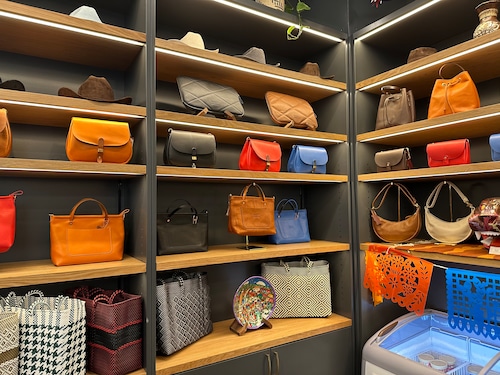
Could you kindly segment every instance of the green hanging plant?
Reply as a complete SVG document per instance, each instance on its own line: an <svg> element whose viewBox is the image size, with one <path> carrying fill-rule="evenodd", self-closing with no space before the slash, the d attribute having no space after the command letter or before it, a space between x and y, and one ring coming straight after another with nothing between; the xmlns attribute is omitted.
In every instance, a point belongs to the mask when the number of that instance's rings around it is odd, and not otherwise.
<svg viewBox="0 0 500 375"><path fill-rule="evenodd" d="M310 6L300 0L298 0L296 6L292 5L289 0L286 0L285 7L285 12L292 14L296 14L298 18L298 27L294 26L295 25L290 26L287 30L287 40L296 40L300 37L302 33L304 28L309 27L302 24L302 12L305 11L311 10Z"/></svg>

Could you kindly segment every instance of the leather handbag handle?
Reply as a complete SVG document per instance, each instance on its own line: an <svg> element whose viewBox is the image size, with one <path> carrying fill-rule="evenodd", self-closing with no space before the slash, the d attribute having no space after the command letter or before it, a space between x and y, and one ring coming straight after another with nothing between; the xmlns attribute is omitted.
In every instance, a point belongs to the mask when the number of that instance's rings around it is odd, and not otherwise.
<svg viewBox="0 0 500 375"><path fill-rule="evenodd" d="M459 64L454 62L450 62L450 63L443 64L440 68L439 72L439 76L443 79L447 79L443 77L442 73L445 67L452 65L458 66L461 70L461 71L465 71L465 69Z"/></svg>
<svg viewBox="0 0 500 375"><path fill-rule="evenodd" d="M288 203L289 206L290 205L296 214L298 213L298 206L297 202L293 199L284 199L280 201L277 206L278 215L281 215L281 213Z"/></svg>
<svg viewBox="0 0 500 375"><path fill-rule="evenodd" d="M404 194L412 204L413 206L418 207L420 207L419 206L416 200L413 196L405 186L398 183L392 182L387 184L379 191L379 192L374 199L372 203L372 210L376 210L380 208L384 202L386 198L388 192L391 187L394 186L398 187L398 189L404 193ZM382 194L382 197L380 202L377 207L375 204L377 200Z"/></svg>
<svg viewBox="0 0 500 375"><path fill-rule="evenodd" d="M254 182L254 183L248 185L242 190L241 195L244 199L247 195L248 191L251 186L255 187L258 193L258 196L262 198L262 200L266 200L264 199L266 198L263 190L259 185Z"/></svg>
<svg viewBox="0 0 500 375"><path fill-rule="evenodd" d="M381 89L382 93L387 94L392 94L401 92L401 88L397 86L391 85L385 85L387 86L382 86Z"/></svg>
<svg viewBox="0 0 500 375"><path fill-rule="evenodd" d="M191 203L184 199L177 199L173 202L182 201L180 202L185 202L185 204L178 205L176 208L171 211L170 212L170 207L167 208L167 212L168 218L171 218L174 214L183 209L186 208L190 209L191 213L196 216L198 215L197 211L195 207L191 205Z"/></svg>
<svg viewBox="0 0 500 375"><path fill-rule="evenodd" d="M104 223L103 227L106 225L109 219L108 215L109 216L105 206L99 201L95 199L91 198L85 198L81 200L75 205L70 213L70 224L72 224L74 220L74 218L76 211L80 205L86 202L91 201L97 203L101 209L101 212L104 217Z"/></svg>

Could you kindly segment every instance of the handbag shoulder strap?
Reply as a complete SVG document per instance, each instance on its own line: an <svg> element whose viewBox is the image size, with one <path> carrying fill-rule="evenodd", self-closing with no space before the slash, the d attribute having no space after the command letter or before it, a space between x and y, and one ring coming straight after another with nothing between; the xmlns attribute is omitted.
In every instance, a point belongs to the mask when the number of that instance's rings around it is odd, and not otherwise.
<svg viewBox="0 0 500 375"><path fill-rule="evenodd" d="M450 63L443 64L440 68L439 72L439 76L443 79L445 79L442 74L445 67L452 65L454 65L460 68L462 72L466 70L459 64L454 62L450 62Z"/></svg>
<svg viewBox="0 0 500 375"><path fill-rule="evenodd" d="M420 207L416 200L413 196L405 186L401 184L393 182L390 182L383 187L379 192L374 199L372 203L371 211L373 217L377 217L376 211L381 207L385 200L389 190L392 186L396 186L398 189L398 222L401 218L400 212L401 214L400 197L399 192L403 191L403 193L414 207L417 209ZM381 196L380 202L377 206L376 203L380 196Z"/></svg>
<svg viewBox="0 0 500 375"><path fill-rule="evenodd" d="M433 190L429 196L426 202L426 208L429 209L434 207L437 201L437 199L441 190L444 185L448 185L450 188L450 199L449 203L450 209L450 217L453 221L452 206L451 189L455 190L455 191L459 196L463 202L469 209L474 210L474 206L470 203L468 199L458 187L453 183L449 181L443 181L437 185Z"/></svg>
<svg viewBox="0 0 500 375"><path fill-rule="evenodd" d="M278 204L276 207L276 211L278 211L278 214L282 214L281 213L286 206L286 205L290 205L295 212L298 212L298 206L297 202L293 199L282 199Z"/></svg>

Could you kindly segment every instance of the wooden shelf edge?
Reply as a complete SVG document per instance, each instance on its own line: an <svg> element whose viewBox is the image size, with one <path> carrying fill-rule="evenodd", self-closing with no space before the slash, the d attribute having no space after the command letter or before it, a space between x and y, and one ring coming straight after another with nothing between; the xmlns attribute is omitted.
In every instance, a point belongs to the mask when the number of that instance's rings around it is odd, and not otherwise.
<svg viewBox="0 0 500 375"><path fill-rule="evenodd" d="M95 263L67 266L54 266L50 259L18 262L0 263L0 288L10 288L24 286L63 282L90 279L115 276L138 274L146 272L146 267L145 263L128 255L124 255L123 261L118 261Z"/></svg>
<svg viewBox="0 0 500 375"><path fill-rule="evenodd" d="M245 244L236 244L211 246L207 252L177 254L156 256L156 265L157 271L166 271L192 267L213 265L256 260L294 256L345 251L349 251L349 244L345 243L316 240L310 241L312 242L280 245L268 244L253 244L263 247L252 250L247 250L239 248Z"/></svg>
<svg viewBox="0 0 500 375"><path fill-rule="evenodd" d="M271 329L263 328L253 331L248 331L244 336L239 336L229 330L232 320L228 320L214 323L214 329L212 333L178 352L168 356L157 356L156 365L156 375L169 375L192 369L266 349L276 346L345 328L352 327L352 320L333 313L329 318L302 318L270 319L273 325Z"/></svg>

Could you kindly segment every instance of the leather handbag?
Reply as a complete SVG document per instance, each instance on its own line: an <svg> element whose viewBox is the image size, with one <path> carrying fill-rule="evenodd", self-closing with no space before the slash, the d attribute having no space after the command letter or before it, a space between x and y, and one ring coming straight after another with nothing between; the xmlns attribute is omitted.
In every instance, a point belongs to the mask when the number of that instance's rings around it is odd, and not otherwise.
<svg viewBox="0 0 500 375"><path fill-rule="evenodd" d="M202 133L170 129L168 131L168 137L164 149L163 158L165 165L170 165L184 167L214 167L216 160L216 141L214 135L210 133Z"/></svg>
<svg viewBox="0 0 500 375"><path fill-rule="evenodd" d="M468 164L471 162L470 157L470 144L468 139L458 139L456 140L444 141L427 144L426 149L427 159L429 167L435 167L453 165Z"/></svg>
<svg viewBox="0 0 500 375"><path fill-rule="evenodd" d="M427 200L424 209L425 227L429 235L435 240L439 242L456 244L466 240L473 234L469 224L468 220L474 211L475 207L470 203L468 199L456 185L448 181L442 181L432 191ZM449 185L449 195L450 221L446 221L439 218L432 214L430 210L433 208L437 201L440 192L445 185ZM464 217L453 219L452 204L452 189L456 192L462 200L465 205L470 209L470 214Z"/></svg>
<svg viewBox="0 0 500 375"><path fill-rule="evenodd" d="M492 161L500 161L500 133L496 133L498 134L494 134L490 135L489 139L489 143L491 151L491 157Z"/></svg>
<svg viewBox="0 0 500 375"><path fill-rule="evenodd" d="M405 148L401 148L390 150L382 151L375 153L374 159L376 166L378 172L385 172L403 170L412 169L413 165L411 159L410 149L407 147L403 147Z"/></svg>
<svg viewBox="0 0 500 375"><path fill-rule="evenodd" d="M243 101L240 96L234 88L208 81L185 76L181 76L176 79L181 100L185 107L199 115L211 114L215 116L234 120L244 115Z"/></svg>
<svg viewBox="0 0 500 375"><path fill-rule="evenodd" d="M281 160L282 152L279 143L269 141L254 139L247 137L239 157L239 169L244 170L279 172L281 168Z"/></svg>
<svg viewBox="0 0 500 375"><path fill-rule="evenodd" d="M266 197L262 188L257 183L247 184L239 196L230 194L228 198L228 207L227 211L228 221L228 228L229 232L243 236L263 236L276 234L276 230L274 218L275 197ZM247 196L250 187L255 187L259 196Z"/></svg>
<svg viewBox="0 0 500 375"><path fill-rule="evenodd" d="M290 128L290 127L315 131L318 127L317 117L312 107L309 102L301 98L281 93L271 91L265 92L265 98L269 112L273 122L286 128Z"/></svg>
<svg viewBox="0 0 500 375"><path fill-rule="evenodd" d="M130 133L129 124L125 122L102 120L86 118L73 117L71 122L66 141L66 152L67 156L70 161L76 161L106 163L120 163L124 164L129 162L132 156L133 150L133 139Z"/></svg>
<svg viewBox="0 0 500 375"><path fill-rule="evenodd" d="M382 93L379 102L377 113L375 130L378 130L398 125L414 122L415 120L415 102L412 90L395 86L383 86L381 89Z"/></svg>
<svg viewBox="0 0 500 375"><path fill-rule="evenodd" d="M168 208L166 213L157 213L157 220L158 255L185 253L207 251L208 249L208 210L199 211L186 200L181 199L173 201L174 205Z"/></svg>
<svg viewBox="0 0 500 375"><path fill-rule="evenodd" d="M269 241L275 244L296 243L309 242L310 238L307 214L307 209L299 209L297 202L293 199L282 199L277 205L274 214L274 218L276 230L276 234L269 236ZM286 211L285 206L289 206L292 208L287 210Z"/></svg>
<svg viewBox="0 0 500 375"><path fill-rule="evenodd" d="M428 119L433 118L454 113L462 112L478 108L480 107L480 98L475 84L469 73L461 66L455 63L441 65L439 72L440 78L436 80L431 93L428 114ZM449 79L443 77L443 69L450 65L454 65L460 68L461 72Z"/></svg>
<svg viewBox="0 0 500 375"><path fill-rule="evenodd" d="M12 147L12 135L10 125L7 114L7 110L3 107L0 111L0 157L7 157L10 155Z"/></svg>
<svg viewBox="0 0 500 375"><path fill-rule="evenodd" d="M15 203L17 196L23 195L23 191L19 190L5 196L0 196L0 253L6 252L13 246L15 238L16 228L16 208Z"/></svg>
<svg viewBox="0 0 500 375"><path fill-rule="evenodd" d="M328 155L327 151L324 147L300 145L292 145L292 150L287 165L288 172L301 173L309 173L326 174L326 165L328 161Z"/></svg>
<svg viewBox="0 0 500 375"><path fill-rule="evenodd" d="M374 198L371 209L371 217L372 227L377 237L386 242L392 243L396 243L408 241L412 239L418 235L421 229L422 222L421 215L421 208L414 197L404 185L392 182L385 185ZM396 186L398 190L397 215L397 221L393 221L385 219L378 215L376 211L381 208L386 198L389 191L392 186ZM403 219L401 217L401 208L400 195L401 191L415 209L414 213L407 216ZM377 203L380 197L380 201L377 205Z"/></svg>
<svg viewBox="0 0 500 375"><path fill-rule="evenodd" d="M157 327L156 338L158 351L165 355L170 355L193 343L212 332L213 326L211 319L210 294L207 275L205 272L190 273L176 272L170 277L158 280L156 288L156 305Z"/></svg>
<svg viewBox="0 0 500 375"><path fill-rule="evenodd" d="M57 266L121 260L123 258L125 233L124 226L124 217L130 210L125 208L120 214L109 214L103 203L91 198L84 198L74 206L69 215L59 215L49 214L50 224L50 252L52 263ZM85 202L96 202L101 210L101 214L81 215L76 214L77 209Z"/></svg>

